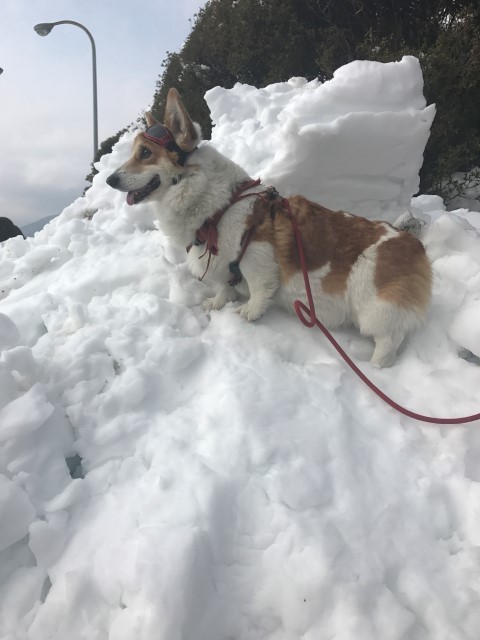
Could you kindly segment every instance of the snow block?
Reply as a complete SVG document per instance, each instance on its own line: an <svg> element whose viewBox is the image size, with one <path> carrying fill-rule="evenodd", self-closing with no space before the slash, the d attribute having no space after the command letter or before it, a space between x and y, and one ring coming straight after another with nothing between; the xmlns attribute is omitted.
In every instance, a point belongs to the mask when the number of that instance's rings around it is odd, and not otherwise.
<svg viewBox="0 0 480 640"><path fill-rule="evenodd" d="M212 142L216 148L246 168L252 176L260 177L268 184L273 184L285 196L299 193L332 209L342 209L371 218L382 218L392 222L410 205L410 199L419 189L419 171L423 162L423 154L435 113L434 105L427 106L423 93L423 78L419 60L406 55L400 62L387 63L356 61L337 69L332 80L323 83L296 78L261 89L239 84L229 90L217 87L207 92L206 97L214 124Z"/></svg>
<svg viewBox="0 0 480 640"><path fill-rule="evenodd" d="M35 510L28 497L22 489L4 475L0 474L0 551L4 550L16 542L20 540L28 533L28 529L35 516Z"/></svg>

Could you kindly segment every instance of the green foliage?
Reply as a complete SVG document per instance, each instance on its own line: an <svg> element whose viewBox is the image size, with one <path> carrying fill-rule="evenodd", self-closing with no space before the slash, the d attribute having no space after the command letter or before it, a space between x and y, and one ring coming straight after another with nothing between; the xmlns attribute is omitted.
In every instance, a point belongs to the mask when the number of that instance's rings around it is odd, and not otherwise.
<svg viewBox="0 0 480 640"><path fill-rule="evenodd" d="M292 0L210 0L197 14L193 28L180 53L170 54L164 62L164 72L158 83L153 110L156 117L162 118L166 95L169 87L174 86L179 90L194 117L201 125L205 137L210 137L211 125L208 109L204 100L206 90L219 85L230 89L237 81L261 87L273 82L284 81L295 75L301 75L311 79L319 75L315 59L315 43L316 35L314 29L305 26L305 21L301 14L304 3Z"/></svg>
<svg viewBox="0 0 480 640"><path fill-rule="evenodd" d="M479 114L480 94L480 10L476 8L462 12L443 29L438 38L425 57L424 66L426 99L437 104L437 113L426 153L423 176L425 189L443 196L448 200L456 195L462 195L451 177L454 172L466 172L480 165L480 118Z"/></svg>
<svg viewBox="0 0 480 640"><path fill-rule="evenodd" d="M448 186L448 180L455 171L467 171L480 164L480 132L478 112L480 101L480 15L477 5L468 0L209 0L195 17L192 30L181 51L167 54L154 96L152 111L156 119L163 120L165 100L169 88L173 86L179 90L194 119L201 124L205 139L211 135L211 123L204 95L206 91L217 85L230 89L237 81L261 87L271 83L285 81L294 76L328 80L337 68L355 59L397 60L407 53L420 58L424 74L426 99L437 104L437 113L427 147L421 175L421 189L448 197L458 188L458 184ZM100 153L109 151L112 145L106 140Z"/></svg>
<svg viewBox="0 0 480 640"><path fill-rule="evenodd" d="M477 111L480 100L480 10L474 6L457 11L457 15L444 15L435 38L418 47L408 46L404 43L399 50L389 38L376 42L370 33L357 50L361 57L385 61L395 60L406 54L415 55L420 59L424 77L424 93L428 104L435 103L437 111L425 152L424 161L421 172L421 191L441 195L447 202L456 196L463 195L464 190L473 186L480 186L479 172L471 169L480 166L480 119ZM461 182L452 175L457 172L470 172L462 190Z"/></svg>

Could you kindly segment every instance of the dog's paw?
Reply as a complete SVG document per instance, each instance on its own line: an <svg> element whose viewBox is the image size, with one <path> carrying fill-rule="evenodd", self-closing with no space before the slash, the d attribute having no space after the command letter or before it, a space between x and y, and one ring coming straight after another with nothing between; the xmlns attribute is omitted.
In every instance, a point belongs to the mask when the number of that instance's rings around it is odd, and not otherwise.
<svg viewBox="0 0 480 640"><path fill-rule="evenodd" d="M235 309L236 313L237 313L243 318L249 321L254 321L261 317L264 313L265 309L249 302L248 302Z"/></svg>
<svg viewBox="0 0 480 640"><path fill-rule="evenodd" d="M215 296L207 298L204 300L202 305L204 310L207 312L214 310L220 310L229 302L235 301L238 297L238 294L233 287L228 286L221 289Z"/></svg>
<svg viewBox="0 0 480 640"><path fill-rule="evenodd" d="M214 310L218 310L222 309L225 305L227 301L222 297L217 295L217 296L210 297L205 299L202 304L204 311L208 312Z"/></svg>
<svg viewBox="0 0 480 640"><path fill-rule="evenodd" d="M391 353L378 357L373 356L369 363L375 368L388 368L392 367L395 362L396 358L396 353Z"/></svg>

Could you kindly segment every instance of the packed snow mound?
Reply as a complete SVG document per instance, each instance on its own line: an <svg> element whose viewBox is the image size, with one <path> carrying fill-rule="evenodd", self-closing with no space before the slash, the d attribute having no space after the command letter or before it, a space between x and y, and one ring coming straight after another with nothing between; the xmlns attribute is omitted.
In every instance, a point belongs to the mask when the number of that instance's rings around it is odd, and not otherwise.
<svg viewBox="0 0 480 640"><path fill-rule="evenodd" d="M217 87L207 92L206 97L213 123L212 142L222 152L246 168L250 174L274 185L284 196L300 193L333 209L341 209L371 218L379 217L392 222L409 206L411 198L419 189L419 172L435 111L434 104L427 107L423 92L423 78L418 59L407 55L400 61L385 64L367 61L355 61L337 70L332 80L324 83L297 78L260 89L240 84L229 90Z"/></svg>
<svg viewBox="0 0 480 640"><path fill-rule="evenodd" d="M149 204L127 206L124 195L107 187L104 179L128 157L134 133L127 133L100 163L92 188L32 238L13 238L0 246L0 633L1 640L299 640L440 640L477 640L480 626L480 519L480 426L440 428L415 423L393 411L361 384L338 358L318 331L305 329L294 316L275 308L252 325L238 317L232 304L207 318L200 305L209 290L186 271L184 249L172 247L161 233ZM478 328L480 324L480 212L460 210L448 214L438 197L423 196L413 199L410 209L426 223L423 238L434 268L434 297L426 325L407 340L393 369L376 371L368 363L374 345L351 329L336 332L337 338L368 374L388 395L422 413L448 416L479 412L480 377ZM240 163L246 165L257 133L253 130L247 146L233 149ZM270 158L271 144L266 137L257 155ZM312 146L310 162L315 165L318 149ZM283 92L270 89L273 103Z"/></svg>

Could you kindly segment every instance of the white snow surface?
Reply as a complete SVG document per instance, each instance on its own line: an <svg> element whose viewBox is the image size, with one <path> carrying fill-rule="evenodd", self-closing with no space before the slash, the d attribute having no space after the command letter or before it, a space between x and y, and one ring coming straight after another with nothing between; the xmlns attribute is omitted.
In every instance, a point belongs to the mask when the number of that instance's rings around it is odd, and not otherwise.
<svg viewBox="0 0 480 640"><path fill-rule="evenodd" d="M200 305L207 287L187 273L184 250L168 245L148 204L128 207L124 195L107 187L104 179L128 157L133 133L128 133L100 163L92 188L32 238L12 238L0 246L0 638L12 640L478 640L480 623L480 425L441 427L417 423L396 413L368 390L340 360L318 330L308 330L291 314L274 308L252 325L236 316L233 304L207 318ZM247 86L209 92L217 126L214 143L244 165L282 172L282 185L311 185L310 193L332 195L346 183L344 174L321 174L327 162L319 145L308 142L301 127L310 127L317 140L326 135L332 159L347 153L351 134L355 145L397 136L403 145L385 146L381 169L365 149L363 160L364 191L391 183L391 167L398 167L398 191L370 196L382 211L397 210L417 183L422 144L404 139L423 122L422 143L429 134L417 64L411 57L396 65L356 62L339 70L331 84L318 85L297 80L256 91ZM461 210L447 213L438 198L426 195L412 199L411 210L427 222L423 238L434 268L434 297L425 327L410 336L391 370L374 370L368 362L373 346L352 329L337 331L336 336L364 370L388 394L415 411L440 416L465 415L480 411L480 369L473 354L480 356L480 212ZM457 356L461 349L472 351L471 362ZM279 159L288 157L289 178ZM411 118L407 133L402 127L402 117ZM361 186L360 172L348 183ZM228 133L233 121L245 125Z"/></svg>

